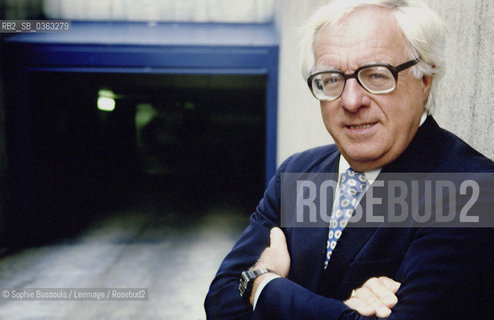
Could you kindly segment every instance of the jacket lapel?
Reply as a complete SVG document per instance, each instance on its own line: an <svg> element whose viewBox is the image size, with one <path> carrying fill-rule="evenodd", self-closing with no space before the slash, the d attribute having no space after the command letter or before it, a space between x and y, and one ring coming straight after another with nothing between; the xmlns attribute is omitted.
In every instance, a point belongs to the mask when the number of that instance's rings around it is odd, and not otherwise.
<svg viewBox="0 0 494 320"><path fill-rule="evenodd" d="M323 269L324 257L326 249L326 243L328 235L328 227L294 227L286 230L287 236L289 243L290 256L292 257L292 264L290 270L290 278L301 285L315 292L320 292L321 280ZM326 173L337 173L338 169L340 152L334 152L319 169L319 172ZM330 193L327 200L330 205L333 201L333 194Z"/></svg>

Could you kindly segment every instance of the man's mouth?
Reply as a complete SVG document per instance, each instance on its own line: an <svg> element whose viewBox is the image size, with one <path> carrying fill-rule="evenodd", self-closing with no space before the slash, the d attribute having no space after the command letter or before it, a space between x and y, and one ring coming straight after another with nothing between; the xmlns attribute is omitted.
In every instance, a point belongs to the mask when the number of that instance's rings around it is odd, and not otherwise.
<svg viewBox="0 0 494 320"><path fill-rule="evenodd" d="M347 125L347 128L352 129L365 129L373 126L378 122L372 122L374 123L369 123L354 125Z"/></svg>

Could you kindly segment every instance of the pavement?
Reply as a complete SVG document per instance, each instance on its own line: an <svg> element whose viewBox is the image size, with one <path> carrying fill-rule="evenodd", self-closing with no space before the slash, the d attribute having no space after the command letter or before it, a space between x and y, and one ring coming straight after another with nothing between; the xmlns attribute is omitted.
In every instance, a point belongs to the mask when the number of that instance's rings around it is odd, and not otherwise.
<svg viewBox="0 0 494 320"><path fill-rule="evenodd" d="M203 208L198 212L187 212L170 208L159 208L152 206L121 210L96 222L80 234L53 243L27 248L0 257L0 289L2 293L0 300L0 319L143 319L187 319L196 320L205 319L203 304L209 286L222 260L248 223L249 214L225 205ZM134 302L123 299L124 295L109 296L98 299L96 293L100 290L107 292L112 289L141 291L146 294L144 300L140 295ZM37 299L51 289L56 289L49 301ZM33 299L31 294L36 294L36 288L42 293ZM63 296L64 292L72 295L68 299Z"/></svg>

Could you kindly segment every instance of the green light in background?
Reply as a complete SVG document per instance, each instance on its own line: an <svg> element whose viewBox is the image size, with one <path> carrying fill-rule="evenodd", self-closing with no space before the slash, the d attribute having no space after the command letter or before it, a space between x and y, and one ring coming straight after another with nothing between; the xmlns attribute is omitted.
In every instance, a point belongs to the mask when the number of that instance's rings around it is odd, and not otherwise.
<svg viewBox="0 0 494 320"><path fill-rule="evenodd" d="M135 124L138 131L139 130L140 130L144 127L151 122L151 120L157 116L158 112L154 109L152 105L148 103L141 103L136 106Z"/></svg>
<svg viewBox="0 0 494 320"><path fill-rule="evenodd" d="M141 138L142 140L142 132L143 128L147 126L155 117L157 117L158 113L151 104L147 103L141 103L136 106L135 123L137 138L137 142L138 148L142 148L143 144Z"/></svg>
<svg viewBox="0 0 494 320"><path fill-rule="evenodd" d="M98 104L98 109L102 111L106 111L109 112L114 111L115 107L115 100L111 98L101 97L98 98L97 106Z"/></svg>
<svg viewBox="0 0 494 320"><path fill-rule="evenodd" d="M184 106L185 111L186 110L189 110L190 111L195 109L195 104L192 102L186 102Z"/></svg>
<svg viewBox="0 0 494 320"><path fill-rule="evenodd" d="M109 112L114 111L115 109L116 102L115 101L115 95L111 90L101 89L103 90L99 90L98 95L97 106L99 110Z"/></svg>

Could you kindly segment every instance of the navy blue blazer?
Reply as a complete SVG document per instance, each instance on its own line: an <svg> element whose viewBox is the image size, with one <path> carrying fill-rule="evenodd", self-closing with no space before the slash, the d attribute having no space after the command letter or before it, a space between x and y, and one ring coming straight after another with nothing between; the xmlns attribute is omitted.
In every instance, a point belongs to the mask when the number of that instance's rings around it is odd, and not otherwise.
<svg viewBox="0 0 494 320"><path fill-rule="evenodd" d="M402 283L397 295L399 300L388 319L494 319L494 269L494 231L488 228L346 228L333 253L327 270L323 270L323 265L328 228L284 228L291 260L289 277L272 280L263 290L255 310L239 296L238 287L240 273L253 265L269 242L269 229L280 224L280 175L284 172L337 172L339 155L336 146L332 145L309 150L292 156L285 161L269 184L263 198L251 218L250 223L232 250L223 261L206 297L205 306L208 319L368 319L347 307L342 301L348 299L352 289L358 288L370 277L387 276ZM494 163L473 149L454 135L440 128L430 115L403 154L397 159L383 168L381 172L494 172Z"/></svg>

